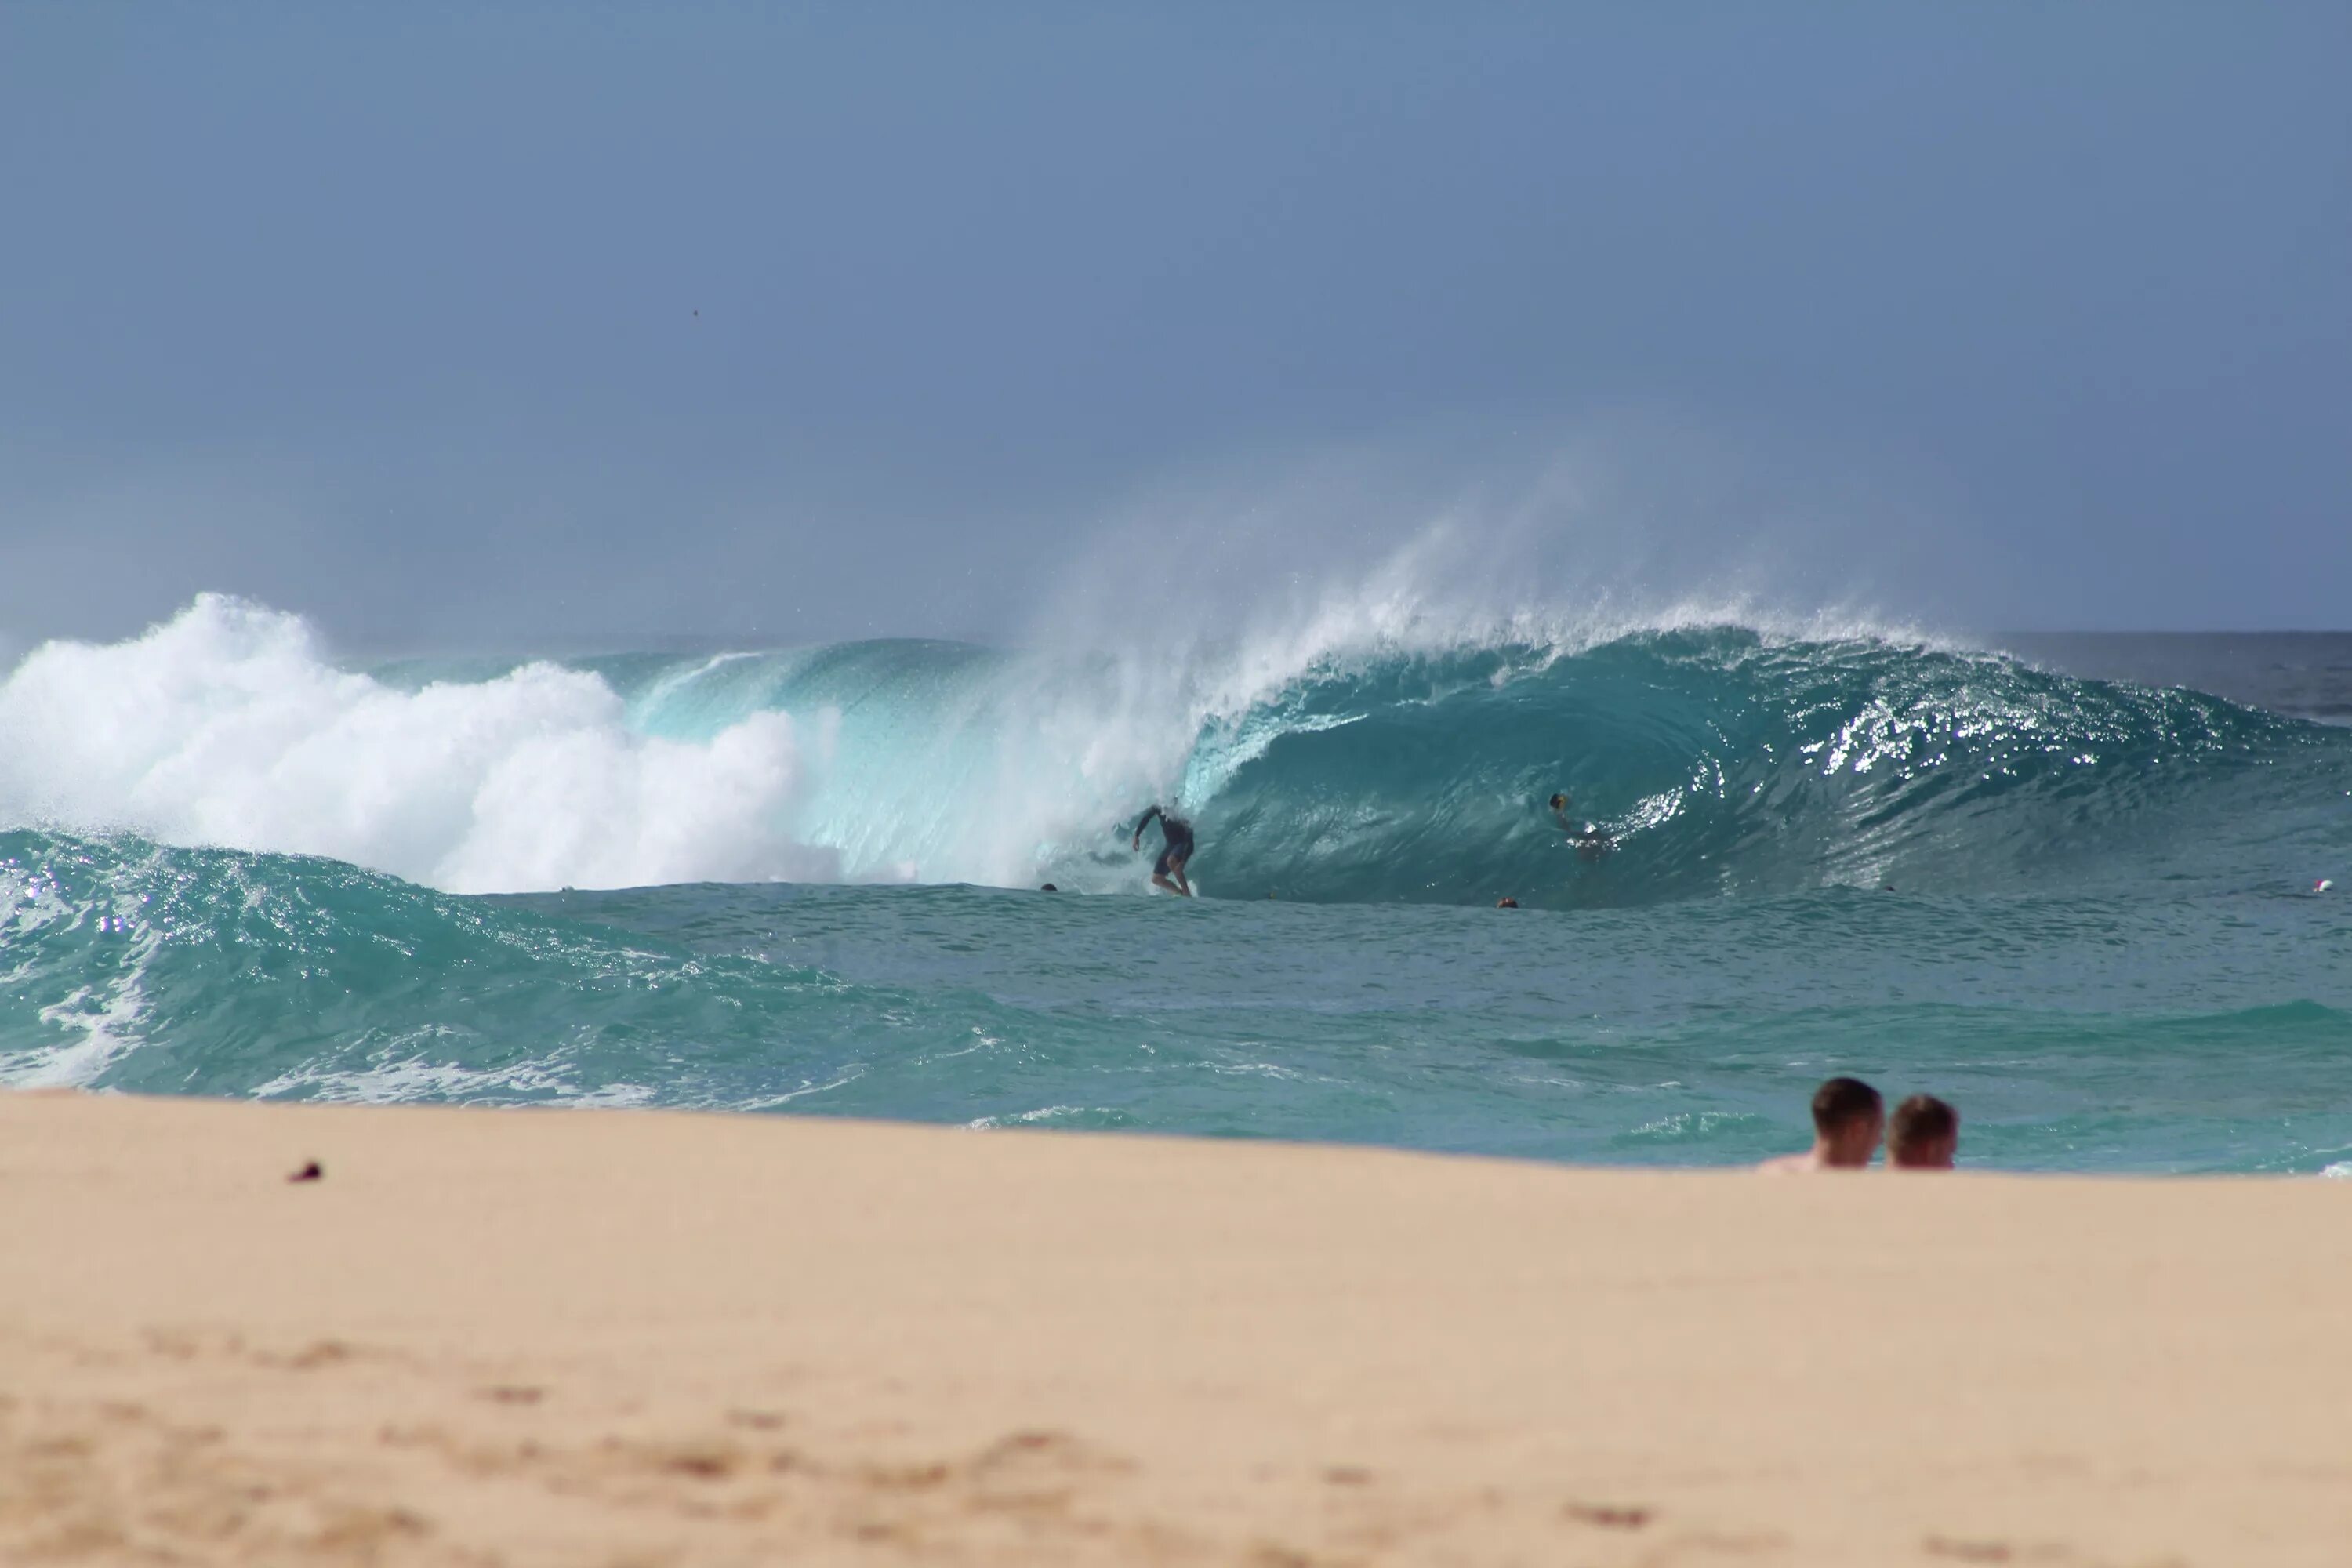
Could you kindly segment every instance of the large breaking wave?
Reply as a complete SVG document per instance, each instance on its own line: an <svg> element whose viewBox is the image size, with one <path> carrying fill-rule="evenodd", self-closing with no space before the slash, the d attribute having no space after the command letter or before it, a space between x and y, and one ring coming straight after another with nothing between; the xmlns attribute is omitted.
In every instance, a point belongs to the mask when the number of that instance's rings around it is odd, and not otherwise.
<svg viewBox="0 0 2352 1568"><path fill-rule="evenodd" d="M0 680L0 825L334 858L458 893L762 879L963 881L1114 891L1144 885L1121 829L1150 801L1172 801L1197 823L1199 888L1219 897L1595 905L1843 885L1976 891L2130 878L2248 879L2288 874L2298 837L2332 822L2352 764L2352 735L2181 691L2072 680L2000 657L1864 633L1747 626L1688 616L1612 626L1357 621L1167 656L1050 656L912 640L712 655L345 668L329 658L297 616L210 595L141 637L115 645L47 644ZM1612 838L1613 852L1580 857L1543 806L1556 790Z"/></svg>

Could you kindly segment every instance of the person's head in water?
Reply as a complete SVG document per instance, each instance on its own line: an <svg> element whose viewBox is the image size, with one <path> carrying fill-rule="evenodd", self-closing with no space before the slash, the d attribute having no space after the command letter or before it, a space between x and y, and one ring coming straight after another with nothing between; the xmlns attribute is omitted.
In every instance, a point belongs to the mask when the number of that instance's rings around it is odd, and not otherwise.
<svg viewBox="0 0 2352 1568"><path fill-rule="evenodd" d="M1498 899L1496 907L1502 909L1516 909L1519 907L1517 900L1513 897L1506 896Z"/></svg>
<svg viewBox="0 0 2352 1568"><path fill-rule="evenodd" d="M1930 1095L1915 1094L1897 1105L1887 1125L1886 1141L1889 1166L1903 1169L1952 1169L1955 1163L1958 1132L1958 1118L1956 1110L1947 1102Z"/></svg>
<svg viewBox="0 0 2352 1568"><path fill-rule="evenodd" d="M1556 813L1565 814L1570 806L1570 797L1562 793L1556 793L1549 797L1549 805L1550 809Z"/></svg>
<svg viewBox="0 0 2352 1568"><path fill-rule="evenodd" d="M1831 1168L1860 1168L1868 1164L1879 1143L1885 1122L1883 1101L1875 1089L1856 1079L1840 1076L1822 1082L1812 1098L1811 1109L1816 1133L1814 1155L1820 1165Z"/></svg>
<svg viewBox="0 0 2352 1568"><path fill-rule="evenodd" d="M1049 882L1042 885L1041 891L1047 892L1055 892L1059 890L1056 884Z"/></svg>

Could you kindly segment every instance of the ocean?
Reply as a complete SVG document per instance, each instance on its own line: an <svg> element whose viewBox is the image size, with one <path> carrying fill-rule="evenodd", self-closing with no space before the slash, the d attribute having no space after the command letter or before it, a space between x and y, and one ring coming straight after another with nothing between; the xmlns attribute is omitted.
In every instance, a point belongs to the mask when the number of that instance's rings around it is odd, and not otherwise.
<svg viewBox="0 0 2352 1568"><path fill-rule="evenodd" d="M1603 1163L1737 1163L1803 1146L1811 1086L1836 1072L1958 1105L1962 1164L2035 1171L2352 1173L2352 635L1935 638L1878 627L1710 617L1318 625L1145 656L892 639L792 649L676 648L541 658L339 660L292 615L210 595L137 639L36 647L0 678L0 1084L277 1100L644 1106L1353 1142ZM1196 900L1154 895L1127 830L1156 801L1194 823ZM1557 791L1614 847L1580 854L1544 803Z"/></svg>

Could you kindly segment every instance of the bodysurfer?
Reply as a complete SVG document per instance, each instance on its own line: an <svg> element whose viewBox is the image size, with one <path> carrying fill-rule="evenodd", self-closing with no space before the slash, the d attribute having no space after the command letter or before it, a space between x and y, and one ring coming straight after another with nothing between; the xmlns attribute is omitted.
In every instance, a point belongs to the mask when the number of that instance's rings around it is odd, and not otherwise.
<svg viewBox="0 0 2352 1568"><path fill-rule="evenodd" d="M1155 887L1185 897L1192 896L1184 869L1194 850L1194 837L1190 825L1156 804L1138 822L1131 837L1131 847L1139 850L1142 830L1157 816L1162 826L1164 847L1154 864L1151 880Z"/></svg>
<svg viewBox="0 0 2352 1568"><path fill-rule="evenodd" d="M1549 799L1549 805L1556 819L1583 859L1596 859L1614 847L1613 840L1597 826L1589 822L1580 823L1570 816L1573 803L1565 793L1556 793Z"/></svg>

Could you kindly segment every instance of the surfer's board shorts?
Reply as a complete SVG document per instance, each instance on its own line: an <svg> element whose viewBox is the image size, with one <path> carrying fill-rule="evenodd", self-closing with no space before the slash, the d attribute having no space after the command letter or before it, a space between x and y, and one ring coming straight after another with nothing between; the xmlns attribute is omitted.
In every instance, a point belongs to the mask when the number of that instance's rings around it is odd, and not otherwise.
<svg viewBox="0 0 2352 1568"><path fill-rule="evenodd" d="M1172 867L1188 861L1192 855L1193 847L1192 840L1189 837L1180 841L1170 841L1154 862L1153 875L1163 877L1172 875Z"/></svg>

